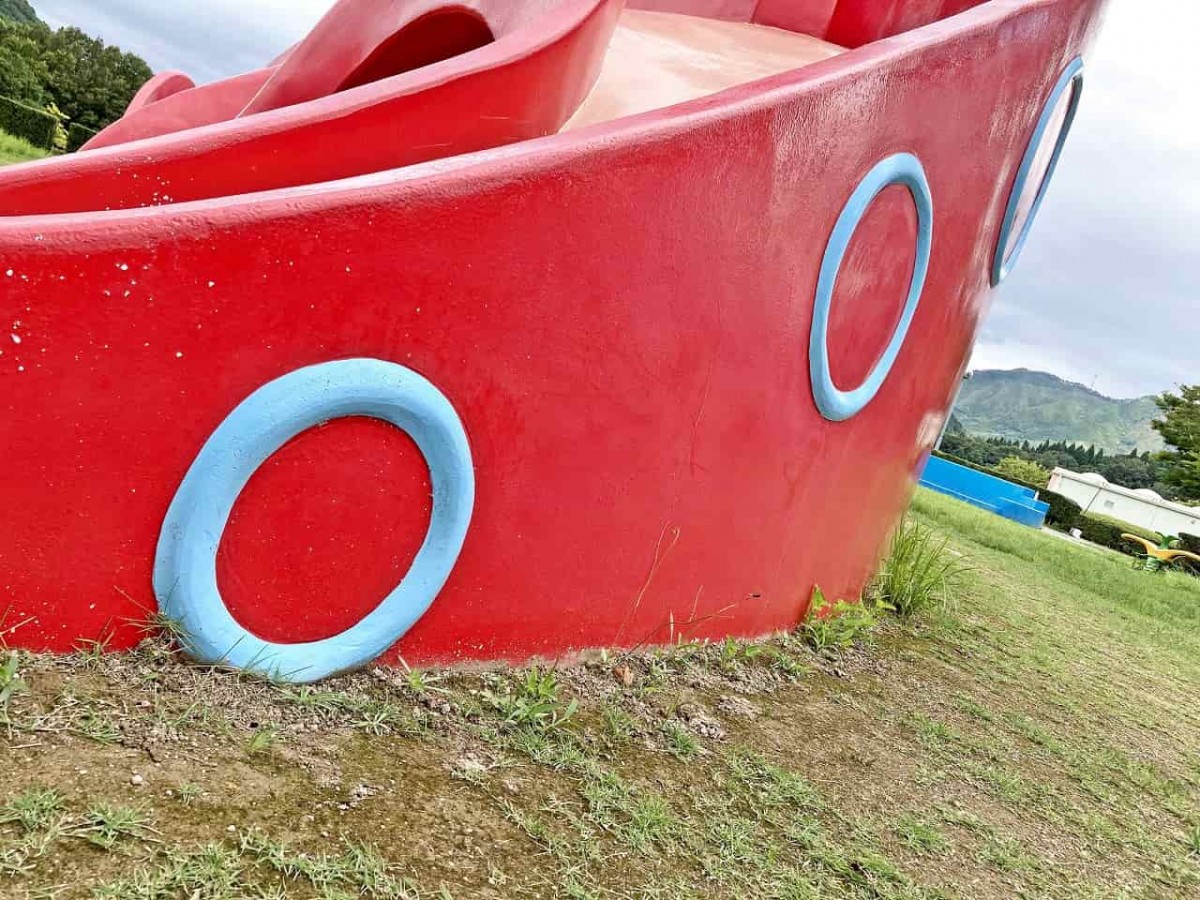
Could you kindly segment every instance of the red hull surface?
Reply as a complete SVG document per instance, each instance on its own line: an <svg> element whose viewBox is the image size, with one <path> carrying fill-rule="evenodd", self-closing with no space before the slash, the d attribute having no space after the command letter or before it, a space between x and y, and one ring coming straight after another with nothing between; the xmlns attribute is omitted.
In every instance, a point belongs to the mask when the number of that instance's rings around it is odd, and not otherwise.
<svg viewBox="0 0 1200 900"><path fill-rule="evenodd" d="M677 106L547 137L339 181L141 209L61 212L60 166L97 166L86 154L0 173L0 198L13 191L25 212L37 212L37 181L47 182L50 214L0 218L0 294L7 330L0 362L0 632L9 644L54 652L105 636L113 649L131 646L157 600L152 579L167 511L202 449L231 413L260 387L303 368L348 358L388 361L424 376L454 407L469 443L475 497L462 548L434 602L382 659L416 664L556 657L586 648L762 634L798 624L817 585L830 597L858 597L911 493L914 473L940 432L991 293L992 260L1027 146L1057 81L1095 36L1102 0L993 0L957 15L790 72ZM331 416L269 457L239 495L217 553L217 577L228 612L252 634L283 645L322 640L350 629L406 578L430 523L430 471L410 438L373 418ZM906 338L876 396L857 414L836 422L818 410L809 368L815 297L830 237L856 187L882 161L901 154L920 160L932 198L932 244L926 280ZM893 185L871 204L848 246L828 321L832 381L845 390L863 382L902 319L920 222L908 192ZM139 158L140 173L152 171L157 139L101 151Z"/></svg>

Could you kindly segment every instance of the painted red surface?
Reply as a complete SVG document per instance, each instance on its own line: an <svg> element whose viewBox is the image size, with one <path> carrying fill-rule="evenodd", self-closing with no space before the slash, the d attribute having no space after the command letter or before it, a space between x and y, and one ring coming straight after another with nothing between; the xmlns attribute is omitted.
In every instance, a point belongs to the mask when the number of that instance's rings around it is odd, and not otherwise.
<svg viewBox="0 0 1200 900"><path fill-rule="evenodd" d="M369 103L336 106L352 93L190 132L0 172L0 313L4 316L0 362L0 631L11 645L60 650L114 629L113 647L129 647L154 600L150 575L163 515L190 464L214 428L256 387L305 365L360 355L399 362L428 377L455 405L468 431L478 479L474 519L456 570L430 610L392 652L413 663L558 655L582 648L766 632L798 623L817 584L831 597L857 596L911 490L913 471L937 435L988 301L991 255L1017 167L1045 99L1064 66L1091 43L1102 0L995 0L956 17L798 70L675 107L553 136L512 131L510 145L424 163L411 146L363 150L356 118L376 115ZM306 433L271 459L243 494L221 547L220 578L233 614L264 637L292 640L330 635L358 619L401 575L429 516L423 469L404 439L376 424L351 421ZM935 199L934 254L923 299L905 347L879 396L856 418L835 425L819 416L809 388L807 348L818 267L835 220L859 180L885 155L912 152L923 161ZM901 193L887 191L867 216L850 249L831 328L835 380L852 382L876 360L898 315L914 222ZM510 96L539 113L576 95L603 52L603 39L580 38L582 50L548 48L511 67ZM424 95L435 93L442 120L474 124L481 108L472 90L448 83L407 98L404 139L420 140ZM616 7L599 4L574 33L593 36L611 27ZM160 177L178 203L149 209ZM342 110L337 143L321 110ZM424 159L478 148L472 137ZM359 89L386 106L384 85ZM557 95L551 72L575 86ZM331 160L309 159L318 140Z"/></svg>

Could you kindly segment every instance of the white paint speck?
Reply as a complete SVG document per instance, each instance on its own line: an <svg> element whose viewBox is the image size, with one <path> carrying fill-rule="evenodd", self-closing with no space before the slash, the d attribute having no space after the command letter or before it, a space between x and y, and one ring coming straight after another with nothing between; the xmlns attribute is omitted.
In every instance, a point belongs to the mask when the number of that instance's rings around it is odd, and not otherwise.
<svg viewBox="0 0 1200 900"><path fill-rule="evenodd" d="M21 337L15 333L11 333L10 336L13 343L19 345L22 341Z"/></svg>

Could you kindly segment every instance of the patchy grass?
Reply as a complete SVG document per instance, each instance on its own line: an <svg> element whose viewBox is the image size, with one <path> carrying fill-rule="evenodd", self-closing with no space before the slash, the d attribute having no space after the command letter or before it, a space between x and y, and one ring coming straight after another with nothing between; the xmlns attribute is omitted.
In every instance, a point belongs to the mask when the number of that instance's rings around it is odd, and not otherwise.
<svg viewBox="0 0 1200 900"><path fill-rule="evenodd" d="M159 641L121 657L87 651L67 659L0 653L0 896L160 900L491 898L891 898L1185 898L1200 893L1200 581L1134 572L1126 564L923 492L911 518L962 572L945 588L950 602L919 603L910 617L890 616L877 605L841 624L814 618L794 635L761 642L690 645L594 661L574 668L480 672L373 671L310 687L288 687L184 665Z"/></svg>
<svg viewBox="0 0 1200 900"><path fill-rule="evenodd" d="M0 165L4 165L44 158L49 155L48 152L36 147L24 139L13 136L0 130Z"/></svg>

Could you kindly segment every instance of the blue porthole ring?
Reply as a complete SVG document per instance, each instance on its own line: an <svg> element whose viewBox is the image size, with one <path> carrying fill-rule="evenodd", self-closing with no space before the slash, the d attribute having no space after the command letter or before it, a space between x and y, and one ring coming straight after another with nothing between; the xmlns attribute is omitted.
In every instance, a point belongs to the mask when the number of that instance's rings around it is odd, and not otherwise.
<svg viewBox="0 0 1200 900"><path fill-rule="evenodd" d="M903 346L922 295L932 254L933 224L933 204L928 180L920 160L911 153L900 153L880 161L858 185L838 218L824 255L819 275L809 346L810 378L815 402L821 414L832 422L851 419L870 403L885 382ZM867 210L882 191L893 184L907 188L912 197L917 214L917 246L912 277L902 316L882 356L862 384L853 390L844 391L836 387L832 379L828 346L828 331L832 302L840 269L852 238Z"/></svg>
<svg viewBox="0 0 1200 900"><path fill-rule="evenodd" d="M1044 107L1021 163L1011 192L994 253L991 277L991 286L996 287L1005 280L1020 257L1057 167L1074 122L1082 95L1084 68L1083 60L1077 57L1069 64L1060 77ZM1038 154L1062 97L1068 90L1071 94L1062 127L1057 137L1054 150L1035 198L1012 249L1006 254L1022 196L1026 190Z"/></svg>
<svg viewBox="0 0 1200 900"><path fill-rule="evenodd" d="M210 436L188 471L167 512L156 552L153 582L161 613L178 625L186 651L200 662L256 672L278 680L306 683L367 664L388 649L425 613L448 579L461 551L474 509L475 478L467 435L452 404L434 385L405 366L373 359L350 359L301 368L263 386L241 403ZM234 619L219 592L216 574L216 554L232 508L251 477L268 458L291 439L322 422L360 415L388 422L409 434L423 455L430 473L433 500L428 533L410 568L398 586L374 610L344 632L323 640L292 644L273 643L256 636Z"/></svg>

